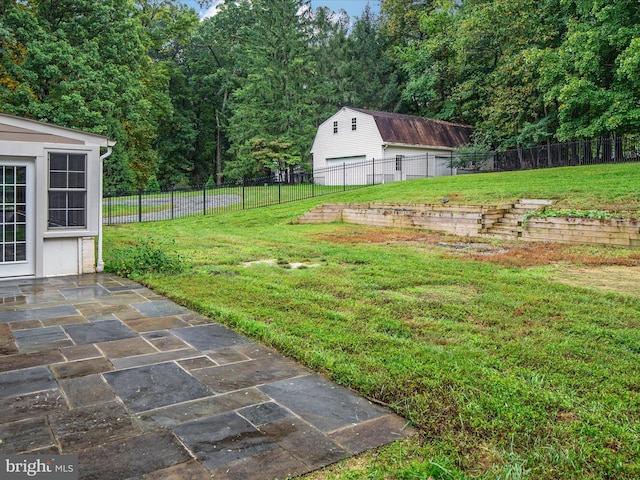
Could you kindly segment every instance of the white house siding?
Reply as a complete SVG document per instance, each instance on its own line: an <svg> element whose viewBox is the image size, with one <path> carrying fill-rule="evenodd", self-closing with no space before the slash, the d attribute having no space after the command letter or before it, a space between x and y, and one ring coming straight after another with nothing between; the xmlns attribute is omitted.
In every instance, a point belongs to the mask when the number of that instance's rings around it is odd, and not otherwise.
<svg viewBox="0 0 640 480"><path fill-rule="evenodd" d="M105 137L0 114L0 163L7 165L22 163L28 165L27 198L27 224L33 231L33 236L26 242L29 248L26 262L22 262L29 271L12 273L15 266L20 263L0 263L0 279L15 276L32 276L39 277L85 273L95 270L94 238L99 234L101 199L99 194L101 181L100 160L100 148L112 145ZM53 152L87 155L85 179L87 196L85 214L86 227L77 227L54 229L48 227L48 211L49 155Z"/></svg>

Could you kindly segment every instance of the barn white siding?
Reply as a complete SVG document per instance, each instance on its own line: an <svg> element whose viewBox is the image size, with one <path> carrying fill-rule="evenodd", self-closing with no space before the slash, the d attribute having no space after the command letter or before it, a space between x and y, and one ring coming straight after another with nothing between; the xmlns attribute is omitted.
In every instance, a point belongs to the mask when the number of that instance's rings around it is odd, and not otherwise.
<svg viewBox="0 0 640 480"><path fill-rule="evenodd" d="M449 167L451 154L457 144L463 143L472 127L436 120L343 107L319 126L312 148L314 180L319 185L348 185L379 184L412 179L456 174L456 170ZM444 143L434 145L416 144L424 140Z"/></svg>

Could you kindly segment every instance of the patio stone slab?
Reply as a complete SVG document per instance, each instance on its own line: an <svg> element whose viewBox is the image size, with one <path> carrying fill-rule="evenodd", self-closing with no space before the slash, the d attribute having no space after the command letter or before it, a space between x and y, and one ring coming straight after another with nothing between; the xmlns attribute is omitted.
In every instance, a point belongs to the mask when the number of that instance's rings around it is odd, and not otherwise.
<svg viewBox="0 0 640 480"><path fill-rule="evenodd" d="M2 332L4 327L8 327L11 331L23 330L27 329L40 328L44 325L38 320L25 320L27 321L12 322L8 324L0 324L0 332Z"/></svg>
<svg viewBox="0 0 640 480"><path fill-rule="evenodd" d="M113 402L76 408L68 412L50 416L49 421L63 452L68 453L86 449L90 447L143 433L132 421L129 412L118 402Z"/></svg>
<svg viewBox="0 0 640 480"><path fill-rule="evenodd" d="M13 370L19 370L33 367L49 365L50 364L64 361L64 357L59 350L49 350L34 353L24 354L19 354L4 356L0 356L0 372L7 372Z"/></svg>
<svg viewBox="0 0 640 480"><path fill-rule="evenodd" d="M48 447L54 445L54 438L45 417L38 417L11 423L0 425L0 437L3 441L0 445L0 453L6 455L30 452L34 450Z"/></svg>
<svg viewBox="0 0 640 480"><path fill-rule="evenodd" d="M36 367L0 373L0 397L10 397L32 393L45 390L51 390L57 388L57 384L49 368L44 366Z"/></svg>
<svg viewBox="0 0 640 480"><path fill-rule="evenodd" d="M178 361L178 364L183 368L188 371L204 368L217 365L209 357L205 356L201 356L191 359Z"/></svg>
<svg viewBox="0 0 640 480"><path fill-rule="evenodd" d="M175 316L165 316L167 317L149 318L138 318L131 320L127 320L123 319L129 327L138 332L148 332L162 330L166 330L178 328L188 327L189 324Z"/></svg>
<svg viewBox="0 0 640 480"><path fill-rule="evenodd" d="M250 360L250 358L244 354L240 352L234 347L230 347L226 348L222 348L218 349L208 352L208 356L219 365L222 365Z"/></svg>
<svg viewBox="0 0 640 480"><path fill-rule="evenodd" d="M132 412L139 412L213 395L209 389L188 374L174 363L161 363L153 365L106 373L103 376Z"/></svg>
<svg viewBox="0 0 640 480"><path fill-rule="evenodd" d="M135 338L137 334L121 322L116 320L106 320L108 321L71 325L65 326L64 328L68 334L77 345L81 345L94 343L98 343L128 338Z"/></svg>
<svg viewBox="0 0 640 480"><path fill-rule="evenodd" d="M415 434L416 430L409 426L406 420L396 415L389 414L378 418L329 433L327 436L351 454L358 454L370 449L380 446L380 441L384 444L393 442L402 438Z"/></svg>
<svg viewBox="0 0 640 480"><path fill-rule="evenodd" d="M301 421L293 421L287 418L262 425L259 429L266 434L282 447L286 449L290 454L299 459L311 470L337 462L348 457L348 452L310 425Z"/></svg>
<svg viewBox="0 0 640 480"><path fill-rule="evenodd" d="M196 461L193 460L188 462L183 463L164 469L145 474L140 478L143 480L211 480L211 474L200 464Z"/></svg>
<svg viewBox="0 0 640 480"><path fill-rule="evenodd" d="M247 421L235 413L231 412L174 427L173 430L187 447L206 468L211 469L233 461L277 449L278 445L254 427Z"/></svg>
<svg viewBox="0 0 640 480"><path fill-rule="evenodd" d="M188 348L190 346L174 335L167 331L158 331L154 332L151 332L141 335L159 350L166 351Z"/></svg>
<svg viewBox="0 0 640 480"><path fill-rule="evenodd" d="M266 402L260 404L247 407L238 410L238 413L249 421L253 425L257 427L280 420L293 417L294 414L273 402Z"/></svg>
<svg viewBox="0 0 640 480"><path fill-rule="evenodd" d="M156 301L152 301L137 303L133 303L131 306L138 310L144 315L148 317L162 317L189 312L186 308L180 306L168 300L158 300ZM162 298L156 295L158 294L153 294L153 297Z"/></svg>
<svg viewBox="0 0 640 480"><path fill-rule="evenodd" d="M122 358L115 358L111 360L114 365L117 369L125 369L161 363L169 361L189 359L194 357L201 356L201 352L190 348L188 349L174 350L166 352L161 352L155 353Z"/></svg>
<svg viewBox="0 0 640 480"><path fill-rule="evenodd" d="M56 306L43 308L37 308L25 310L19 310L3 312L0 318L0 323L6 323L25 320L48 319L63 317L78 314L77 310L71 305L60 305Z"/></svg>
<svg viewBox="0 0 640 480"><path fill-rule="evenodd" d="M382 416L388 414L386 410L347 390L337 387L326 380L316 375L310 375L303 377L281 381L262 386L259 388L278 402L291 410L321 431L327 432Z"/></svg>
<svg viewBox="0 0 640 480"><path fill-rule="evenodd" d="M171 330L171 332L185 341L194 347L204 352L226 347L248 343L249 339L219 324L211 324Z"/></svg>
<svg viewBox="0 0 640 480"><path fill-rule="evenodd" d="M66 288L59 290L65 298L69 300L76 300L89 301L98 297L111 296L112 294L111 292L99 285L87 285L87 286L72 288Z"/></svg>
<svg viewBox="0 0 640 480"><path fill-rule="evenodd" d="M156 409L144 414L162 426L173 426L198 420L220 414L230 412L247 406L261 404L270 400L268 396L256 389L251 388L246 390L239 391L213 397L208 397L188 402Z"/></svg>
<svg viewBox="0 0 640 480"><path fill-rule="evenodd" d="M139 477L144 474L160 470L192 460L192 458L172 433L168 431L160 431L112 442L79 452L79 462L82 467L82 480L119 480Z"/></svg>
<svg viewBox="0 0 640 480"><path fill-rule="evenodd" d="M70 405L75 408L78 407L110 402L116 399L115 393L99 374L85 376L59 381L59 385L64 392Z"/></svg>
<svg viewBox="0 0 640 480"><path fill-rule="evenodd" d="M55 348L69 346L73 344L60 326L51 327L23 330L13 332L14 337L18 345L20 352L25 353L30 353L45 350L50 350Z"/></svg>
<svg viewBox="0 0 640 480"><path fill-rule="evenodd" d="M211 470L211 478L218 480L264 480L283 479L301 475L310 471L309 467L279 446L277 449L272 450L226 464Z"/></svg>
<svg viewBox="0 0 640 480"><path fill-rule="evenodd" d="M206 368L192 371L192 375L217 393L222 393L257 386L276 381L309 374L308 370L291 361L280 358L268 358L257 360L253 360L232 364Z"/></svg>
<svg viewBox="0 0 640 480"><path fill-rule="evenodd" d="M29 418L39 417L62 411L69 411L64 397L58 389L51 390L11 397L0 398L0 424L9 423Z"/></svg>
<svg viewBox="0 0 640 480"><path fill-rule="evenodd" d="M158 353L155 348L142 338L135 336L137 337L108 342L104 342L96 344L96 347L100 349L109 358L121 358L151 353Z"/></svg>
<svg viewBox="0 0 640 480"><path fill-rule="evenodd" d="M61 348L60 351L68 361L78 360L104 356L101 353L94 344L87 344L85 345L71 346L72 347Z"/></svg>
<svg viewBox="0 0 640 480"><path fill-rule="evenodd" d="M113 365L106 359L102 357L89 359L73 361L74 362L62 363L53 365L50 367L53 372L57 380L68 379L106 372L114 370Z"/></svg>

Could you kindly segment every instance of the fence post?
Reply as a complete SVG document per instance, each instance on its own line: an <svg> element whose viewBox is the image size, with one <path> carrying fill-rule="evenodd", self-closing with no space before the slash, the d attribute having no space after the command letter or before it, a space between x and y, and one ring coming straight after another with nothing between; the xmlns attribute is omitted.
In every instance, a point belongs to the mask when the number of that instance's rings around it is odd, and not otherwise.
<svg viewBox="0 0 640 480"><path fill-rule="evenodd" d="M278 204L282 203L281 202L281 182L279 178L278 185Z"/></svg>
<svg viewBox="0 0 640 480"><path fill-rule="evenodd" d="M244 211L245 207L245 180L243 176L242 181L242 208Z"/></svg>
<svg viewBox="0 0 640 480"><path fill-rule="evenodd" d="M375 185L375 158L372 158L372 185Z"/></svg>
<svg viewBox="0 0 640 480"><path fill-rule="evenodd" d="M173 187L170 187L171 209L171 219L174 219L174 192Z"/></svg>
<svg viewBox="0 0 640 480"><path fill-rule="evenodd" d="M343 162L343 191L346 191L346 162Z"/></svg>
<svg viewBox="0 0 640 480"><path fill-rule="evenodd" d="M142 189L138 189L138 212L139 222L142 223Z"/></svg>
<svg viewBox="0 0 640 480"><path fill-rule="evenodd" d="M108 194L108 225L111 225L112 217L112 196L110 191Z"/></svg>
<svg viewBox="0 0 640 480"><path fill-rule="evenodd" d="M203 187L203 215L207 216L206 215L206 184L204 184Z"/></svg>

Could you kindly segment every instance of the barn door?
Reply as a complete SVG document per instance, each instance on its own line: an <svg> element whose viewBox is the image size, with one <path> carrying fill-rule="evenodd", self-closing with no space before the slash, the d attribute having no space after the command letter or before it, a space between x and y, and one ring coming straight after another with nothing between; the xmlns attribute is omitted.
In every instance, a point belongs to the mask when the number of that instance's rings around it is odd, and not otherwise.
<svg viewBox="0 0 640 480"><path fill-rule="evenodd" d="M33 206L34 200L34 164L25 161L0 159L0 278L35 275L34 224Z"/></svg>

